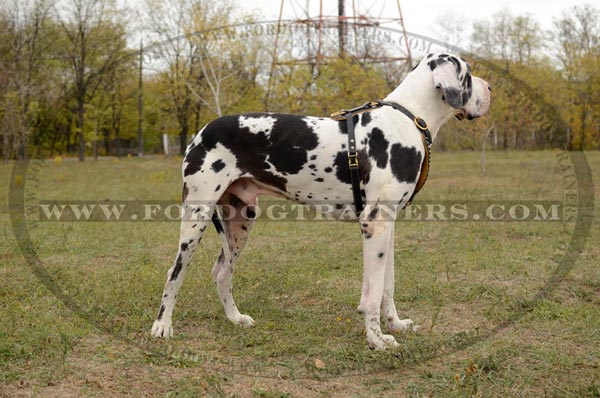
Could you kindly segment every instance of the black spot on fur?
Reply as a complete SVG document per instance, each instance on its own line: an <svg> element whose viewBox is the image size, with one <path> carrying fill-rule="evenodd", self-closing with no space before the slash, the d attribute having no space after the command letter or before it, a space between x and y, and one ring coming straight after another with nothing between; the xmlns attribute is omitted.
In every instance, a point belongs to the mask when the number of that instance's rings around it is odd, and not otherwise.
<svg viewBox="0 0 600 398"><path fill-rule="evenodd" d="M323 170L327 173L330 173L334 170L330 167L327 167Z"/></svg>
<svg viewBox="0 0 600 398"><path fill-rule="evenodd" d="M349 184L351 184L351 179L348 164L348 157L347 152L343 151L338 152L334 161L334 165L336 169L336 176L339 181ZM370 174L371 168L371 164L364 148L358 152L359 170L360 177L362 182L364 183L368 182Z"/></svg>
<svg viewBox="0 0 600 398"><path fill-rule="evenodd" d="M317 159L317 155L312 155L310 158L311 161L313 161Z"/></svg>
<svg viewBox="0 0 600 398"><path fill-rule="evenodd" d="M372 119L370 112L366 112L362 114L361 119L361 124L363 127L370 123Z"/></svg>
<svg viewBox="0 0 600 398"><path fill-rule="evenodd" d="M188 245L189 247L188 243L184 243L186 242L182 243L181 243L180 247L181 251L187 251L188 249Z"/></svg>
<svg viewBox="0 0 600 398"><path fill-rule="evenodd" d="M215 211L212 216L212 221L214 225L216 230L218 234L224 233L224 229L222 224L217 215Z"/></svg>
<svg viewBox="0 0 600 398"><path fill-rule="evenodd" d="M463 87L462 98L463 105L466 104L471 97L472 95L472 77L470 73L467 73L464 78L462 84Z"/></svg>
<svg viewBox="0 0 600 398"><path fill-rule="evenodd" d="M202 167L206 154L206 150L203 145L197 145L189 151L185 157L185 161L187 164L184 170L184 176L191 175L197 173Z"/></svg>
<svg viewBox="0 0 600 398"><path fill-rule="evenodd" d="M375 160L377 167L384 169L387 167L388 157L388 151L389 141L386 140L383 131L378 128L373 128L369 140L369 156Z"/></svg>
<svg viewBox="0 0 600 398"><path fill-rule="evenodd" d="M379 254L378 252L378 257L381 258L385 255L383 254L385 253L381 252Z"/></svg>
<svg viewBox="0 0 600 398"><path fill-rule="evenodd" d="M216 189L215 187L215 192L218 192L220 190L221 186L222 185L217 185Z"/></svg>
<svg viewBox="0 0 600 398"><path fill-rule="evenodd" d="M366 239L370 239L372 236L372 234L368 232L367 227L368 229L369 224L367 223L362 223L361 226L361 232L362 236Z"/></svg>
<svg viewBox="0 0 600 398"><path fill-rule="evenodd" d="M390 162L391 172L398 181L411 183L415 182L419 171L421 167L422 157L421 153L414 147L404 147L399 143L391 145L390 156L391 154Z"/></svg>
<svg viewBox="0 0 600 398"><path fill-rule="evenodd" d="M188 163L184 171L184 177L193 174L200 170L207 152L214 149L219 143L233 153L236 159L236 166L243 171L252 175L262 182L281 190L285 190L286 179L282 175L278 175L266 170L269 166L268 158L276 169L283 172L290 169L299 170L306 159L306 150L317 145L315 136L311 141L311 135L306 133L307 127L299 117L295 117L283 115L268 115L277 119L270 136L262 132L254 134L247 128L239 128L239 116L227 116L219 118L211 122L203 129L200 142L186 156L185 161ZM286 134L281 130L285 127L279 122L287 118L295 118L296 122L289 123L291 139L286 139ZM246 117L262 117L267 115L259 114L251 114ZM304 129L297 130L300 123L304 124ZM286 160L289 164L287 168L285 166ZM285 150L287 145L290 150Z"/></svg>
<svg viewBox="0 0 600 398"><path fill-rule="evenodd" d="M163 305L161 305L157 318L158 321L159 319L159 322L162 318L163 314L165 310L165 306Z"/></svg>
<svg viewBox="0 0 600 398"><path fill-rule="evenodd" d="M214 172L217 173L222 170L225 166L225 163L220 159L219 159L214 162L213 162L211 167Z"/></svg>
<svg viewBox="0 0 600 398"><path fill-rule="evenodd" d="M243 225L242 224L240 228L244 231L248 231L248 230L247 226Z"/></svg>
<svg viewBox="0 0 600 398"><path fill-rule="evenodd" d="M380 208L376 207L372 209L368 216L368 219L372 221L373 220L377 217L378 212L379 214L379 209Z"/></svg>
<svg viewBox="0 0 600 398"><path fill-rule="evenodd" d="M463 102L462 91L455 87L448 87L444 89L444 95L446 102L454 108L457 109L461 108L463 106Z"/></svg>
<svg viewBox="0 0 600 398"><path fill-rule="evenodd" d="M182 269L183 264L182 263L182 258L181 253L179 253L176 260L175 265L172 272L170 279L170 281L176 280L178 276Z"/></svg>
<svg viewBox="0 0 600 398"><path fill-rule="evenodd" d="M318 137L302 117L294 115L272 115L276 120L270 135L271 144L268 159L278 171L287 174L297 174L302 168L307 161L307 151L315 149L318 145Z"/></svg>
<svg viewBox="0 0 600 398"><path fill-rule="evenodd" d="M347 122L345 119L338 122L339 128L341 134L347 135ZM359 120L359 115L354 115L352 118L353 122L355 126L358 124Z"/></svg>
<svg viewBox="0 0 600 398"><path fill-rule="evenodd" d="M317 178L313 181L318 182L324 182L324 179L322 178Z"/></svg>
<svg viewBox="0 0 600 398"><path fill-rule="evenodd" d="M456 69L457 75L461 75L460 74L462 71L462 67L460 62L456 57L452 56L451 55L448 59L454 64Z"/></svg>

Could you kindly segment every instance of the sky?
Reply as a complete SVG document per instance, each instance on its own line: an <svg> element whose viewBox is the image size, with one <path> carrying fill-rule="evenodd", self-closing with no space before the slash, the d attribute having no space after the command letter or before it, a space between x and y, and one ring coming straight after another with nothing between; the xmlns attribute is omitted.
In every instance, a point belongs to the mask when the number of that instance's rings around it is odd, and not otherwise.
<svg viewBox="0 0 600 398"><path fill-rule="evenodd" d="M558 17L573 5L580 5L586 3L586 0L572 0L568 2L563 0L500 0L496 1L482 0L405 0L400 2L406 28L408 32L439 39L439 30L436 26L436 19L456 15L467 20L469 25L474 20L489 17L496 12L506 8L515 14L529 13L537 19L543 29L551 29L553 17ZM378 0L374 1L360 0L353 0L362 9L370 8L370 15L376 17L380 15L392 17L398 17L397 0ZM267 19L277 19L281 2L280 0L252 0L240 2L245 9L256 10ZM292 18L296 15L301 15L301 11L307 3L307 0L284 0L284 18ZM325 14L331 15L337 12L337 0L323 0ZM311 12L311 16L318 16L319 8L319 0L309 0L309 5ZM352 1L346 0L346 9L351 8ZM587 3L592 4L598 0L587 0Z"/></svg>

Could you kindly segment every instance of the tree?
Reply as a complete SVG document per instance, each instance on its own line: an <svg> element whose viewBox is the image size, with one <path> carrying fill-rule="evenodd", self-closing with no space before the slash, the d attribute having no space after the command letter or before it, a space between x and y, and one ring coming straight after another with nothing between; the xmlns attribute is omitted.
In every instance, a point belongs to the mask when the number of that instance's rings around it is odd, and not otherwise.
<svg viewBox="0 0 600 398"><path fill-rule="evenodd" d="M466 31L469 25L469 22L465 15L457 12L449 12L451 13L446 13L437 17L435 21L436 25L434 28L440 39L447 45L450 50L457 47L462 48L467 40Z"/></svg>
<svg viewBox="0 0 600 398"><path fill-rule="evenodd" d="M2 74L0 78L0 90L4 112L3 122L4 126L3 142L4 162L8 161L11 145L18 158L23 159L28 157L29 142L32 132L32 127L37 116L39 99L44 94L46 85L42 67L44 53L48 52L52 43L52 35L47 27L50 4L44 0L22 1L17 0L3 5L2 23L5 27L1 34L0 52L5 60Z"/></svg>
<svg viewBox="0 0 600 398"><path fill-rule="evenodd" d="M188 19L191 14L192 0L178 0L168 4L155 0L147 0L148 19L151 30L160 45L154 46L153 51L158 58L167 64L167 70L160 73L160 76L164 82L165 94L168 98L168 110L175 115L178 126L180 142L180 151L182 155L186 147L189 130L190 117L192 113L192 94L188 83L193 81L194 72L196 68L194 56L195 44L185 33L185 26L189 24Z"/></svg>
<svg viewBox="0 0 600 398"><path fill-rule="evenodd" d="M128 138L123 136L123 127L129 127L129 137L132 138L133 126L135 99L138 94L137 84L136 80L135 59L131 58L127 58L109 70L103 80L94 99L94 105L98 108L96 114L96 122L94 146L94 156L98 155L97 142L104 139L106 152L110 153L109 141L114 138L116 145L116 153L117 157L123 156L122 138Z"/></svg>
<svg viewBox="0 0 600 398"><path fill-rule="evenodd" d="M242 34L236 30L235 26L243 20L248 24L252 23L252 18L241 16L235 18L234 13L234 4L230 1L222 1L216 4L207 0L200 0L193 4L190 24L186 28L186 33L194 43L194 57L199 68L199 82L203 83L197 87L202 91L192 90L196 99L209 109L217 116L222 116L225 109L238 103L256 84L256 80L259 68L257 64L263 47L262 38L246 32Z"/></svg>
<svg viewBox="0 0 600 398"><path fill-rule="evenodd" d="M343 108L351 108L373 99L382 98L390 91L382 75L375 66L365 66L350 58L344 57L330 62L321 66L321 72L315 83L315 88L311 101L312 107L307 111L314 114L326 115Z"/></svg>
<svg viewBox="0 0 600 398"><path fill-rule="evenodd" d="M496 65L496 73L488 77L494 87L494 79L500 79L503 72L514 84L503 83L499 90L493 90L494 104L490 113L496 127L493 132L500 134L500 145L503 149L536 147L550 142L549 136L555 133L551 130L544 132L546 117L542 114L546 108L527 86L535 87L539 92L545 85L545 81L553 81L553 74L547 69L548 61L543 59L542 51L544 40L538 22L529 14L515 16L506 9L495 14L489 19L485 18L477 20L473 23L473 31L471 35L471 48L474 54L482 54L481 59Z"/></svg>
<svg viewBox="0 0 600 398"><path fill-rule="evenodd" d="M206 0L179 0L166 6L163 2L148 0L148 18L153 32L160 45L154 46L153 51L167 65L167 69L159 74L164 81L165 93L168 97L169 110L177 119L181 155L186 149L192 116L197 128L203 109L211 119L224 113L257 93L256 77L259 69L256 65L260 42L258 38L240 37L233 26L238 22L234 13L234 5L231 1L213 2ZM245 16L239 16L240 20Z"/></svg>
<svg viewBox="0 0 600 398"><path fill-rule="evenodd" d="M492 15L491 19L485 18L474 21L471 37L471 49L473 53L482 54L483 58L517 62L519 64L526 64L535 61L543 44L543 38L539 24L530 14L514 16L509 10L505 9Z"/></svg>
<svg viewBox="0 0 600 398"><path fill-rule="evenodd" d="M111 7L111 3L105 0L69 0L67 9L59 11L57 16L66 39L66 44L62 53L63 58L67 61L72 73L72 87L76 101L76 110L77 116L76 123L79 146L79 160L84 162L86 145L85 128L85 106L109 71L120 61L125 49L125 30L122 22L118 21L117 11Z"/></svg>
<svg viewBox="0 0 600 398"><path fill-rule="evenodd" d="M571 104L569 115L572 130L579 131L577 135L572 137L579 150L585 150L589 136L594 136L593 129L598 137L600 110L600 82L599 78L600 70L600 11L589 5L575 6L554 21L555 31L555 39L558 44L558 57L562 63L563 71L569 85L570 100Z"/></svg>

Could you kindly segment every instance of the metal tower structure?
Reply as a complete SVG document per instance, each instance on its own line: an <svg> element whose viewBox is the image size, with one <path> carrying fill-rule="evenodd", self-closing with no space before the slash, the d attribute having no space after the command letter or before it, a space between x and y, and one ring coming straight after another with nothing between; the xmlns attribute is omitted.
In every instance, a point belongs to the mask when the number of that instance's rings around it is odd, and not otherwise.
<svg viewBox="0 0 600 398"><path fill-rule="evenodd" d="M395 0L396 6L386 7L386 0L365 1L368 5L359 0L281 0L275 34L271 68L269 75L268 91L270 95L273 80L279 68L285 66L307 65L312 76L318 74L319 66L334 59L347 57L364 64L388 64L396 69L399 74L407 73L412 67L411 51L406 33L402 12L399 0Z"/></svg>

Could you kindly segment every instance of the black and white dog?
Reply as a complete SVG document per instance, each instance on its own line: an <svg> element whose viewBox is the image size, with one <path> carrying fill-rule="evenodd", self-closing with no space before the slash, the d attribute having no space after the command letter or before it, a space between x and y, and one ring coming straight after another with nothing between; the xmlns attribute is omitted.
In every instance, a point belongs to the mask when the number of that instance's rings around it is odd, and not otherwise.
<svg viewBox="0 0 600 398"><path fill-rule="evenodd" d="M257 204L257 195L271 195L309 204L328 202L341 205L354 202L348 167L346 122L327 118L271 113L253 113L218 118L204 127L187 149L183 163L183 202L186 213L193 215L208 207L224 246L211 272L227 317L233 323L247 327L254 325L254 319L238 311L232 295L232 277L234 265L242 251L255 220L251 211L240 211ZM396 203L402 206L407 203L413 192L422 167L425 151L421 135L414 122L392 107L386 106L356 116L356 139L360 165L362 195L367 204L364 211L354 219L359 220L363 235L363 257L364 275L359 310L364 315L368 347L381 350L397 346L394 336L383 334L380 325L380 316L384 318L389 329L394 332L414 328L411 319L399 319L394 302L394 214L377 210L378 203ZM428 123L433 140L442 125L452 117L473 119L485 114L489 108L491 86L482 79L471 75L470 65L460 57L446 54L430 54L415 67L405 80L384 100L400 104ZM172 336L172 315L175 302L191 257L212 217L184 217L180 231L179 250L173 266L169 269L158 316L152 328L152 335L167 338ZM226 204L231 214L225 215L216 210L219 204Z"/></svg>

